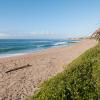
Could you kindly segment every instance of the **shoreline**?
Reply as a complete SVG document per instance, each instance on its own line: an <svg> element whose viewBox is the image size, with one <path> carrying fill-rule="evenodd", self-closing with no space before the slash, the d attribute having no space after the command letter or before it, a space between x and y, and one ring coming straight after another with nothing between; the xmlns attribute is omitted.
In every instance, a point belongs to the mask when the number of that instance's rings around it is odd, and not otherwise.
<svg viewBox="0 0 100 100"><path fill-rule="evenodd" d="M62 47L45 49L45 50L35 53L34 53L18 56L4 58L0 58L0 94L0 99L2 99L7 98L4 100L11 100L9 99L16 100L22 100L28 96L33 95L33 94L37 89L38 91L38 85L45 80L49 79L48 78L53 76L57 74L58 73L62 72L64 69L64 65L67 65L83 53L90 48L94 47L97 43L96 40L86 39L85 39L74 45ZM30 65L30 67L24 68L24 67L28 65ZM10 72L9 72L9 70L13 70L14 71ZM17 69L19 70L15 70L13 69ZM5 73L8 72L10 73ZM21 69L22 68L24 69Z"/></svg>

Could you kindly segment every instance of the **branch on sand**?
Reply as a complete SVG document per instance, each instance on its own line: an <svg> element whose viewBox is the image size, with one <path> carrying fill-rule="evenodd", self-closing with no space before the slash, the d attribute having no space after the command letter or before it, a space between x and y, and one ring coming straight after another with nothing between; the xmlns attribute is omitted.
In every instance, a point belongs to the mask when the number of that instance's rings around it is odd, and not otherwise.
<svg viewBox="0 0 100 100"><path fill-rule="evenodd" d="M5 72L6 73L8 73L14 71L21 69L28 68L26 67L31 67L33 65L28 64L17 68L11 69Z"/></svg>

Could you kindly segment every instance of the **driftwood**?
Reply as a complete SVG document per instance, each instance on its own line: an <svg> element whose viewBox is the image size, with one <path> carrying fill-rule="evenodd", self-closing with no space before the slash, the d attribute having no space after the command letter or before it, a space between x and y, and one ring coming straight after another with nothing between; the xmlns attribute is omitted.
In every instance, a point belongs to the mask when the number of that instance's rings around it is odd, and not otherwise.
<svg viewBox="0 0 100 100"><path fill-rule="evenodd" d="M24 66L22 66L17 68L11 69L5 72L6 73L8 73L14 71L25 68L33 66L29 64L28 64Z"/></svg>

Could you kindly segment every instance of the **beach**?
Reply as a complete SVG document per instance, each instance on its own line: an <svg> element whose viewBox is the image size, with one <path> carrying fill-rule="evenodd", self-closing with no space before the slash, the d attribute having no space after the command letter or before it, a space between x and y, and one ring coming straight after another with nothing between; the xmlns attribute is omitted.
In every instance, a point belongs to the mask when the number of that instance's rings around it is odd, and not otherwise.
<svg viewBox="0 0 100 100"><path fill-rule="evenodd" d="M83 53L90 48L94 47L97 43L96 40L89 39L85 39L80 42L73 45L69 46L60 47L47 49L39 52L26 54L24 55L9 57L4 58L0 58L0 100L23 100L28 96L29 96L33 95L35 91L39 89L38 87L40 83L44 82L43 81L48 79L48 78L53 76L63 71L65 66L66 65L73 61L73 60L79 56Z"/></svg>

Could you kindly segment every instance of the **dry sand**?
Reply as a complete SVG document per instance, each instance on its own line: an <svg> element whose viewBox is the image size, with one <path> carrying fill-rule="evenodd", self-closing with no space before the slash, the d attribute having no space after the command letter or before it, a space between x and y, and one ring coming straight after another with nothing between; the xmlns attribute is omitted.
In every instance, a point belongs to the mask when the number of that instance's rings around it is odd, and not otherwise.
<svg viewBox="0 0 100 100"><path fill-rule="evenodd" d="M86 40L82 40L81 42L74 45L70 46L55 48L51 48L40 52L28 54L20 56L11 57L5 58L0 58L0 100L24 100L23 98L27 97L28 96L33 95L34 91L35 91L39 88L36 87L38 86L40 82L42 82L50 77L55 75L60 72L64 70L64 67L62 66L69 64L69 63L80 55L88 49L96 45L97 42L95 40L85 39ZM17 68L24 66L28 65L27 64L33 65L26 68L19 69L11 72L6 72L12 69Z"/></svg>

